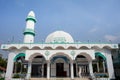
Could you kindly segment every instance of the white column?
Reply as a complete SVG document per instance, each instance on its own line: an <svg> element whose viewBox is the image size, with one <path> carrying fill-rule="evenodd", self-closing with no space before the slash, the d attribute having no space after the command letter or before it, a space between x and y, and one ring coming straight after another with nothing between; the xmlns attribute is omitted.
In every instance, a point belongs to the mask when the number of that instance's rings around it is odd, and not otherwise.
<svg viewBox="0 0 120 80"><path fill-rule="evenodd" d="M79 74L78 72L80 79L82 76L81 75L82 71L82 67L80 65L79 68Z"/></svg>
<svg viewBox="0 0 120 80"><path fill-rule="evenodd" d="M99 73L99 62L97 62L97 70Z"/></svg>
<svg viewBox="0 0 120 80"><path fill-rule="evenodd" d="M73 62L70 63L71 67L71 79L74 79L74 75L73 68Z"/></svg>
<svg viewBox="0 0 120 80"><path fill-rule="evenodd" d="M105 62L103 60L103 70L105 74Z"/></svg>
<svg viewBox="0 0 120 80"><path fill-rule="evenodd" d="M89 62L89 68L90 74L93 78L94 77L92 64L92 61Z"/></svg>
<svg viewBox="0 0 120 80"><path fill-rule="evenodd" d="M50 61L47 61L47 79L49 80L50 78Z"/></svg>
<svg viewBox="0 0 120 80"><path fill-rule="evenodd" d="M110 80L111 79L115 79L114 71L113 66L113 62L111 56L111 52L108 51L106 54L107 62L107 67Z"/></svg>
<svg viewBox="0 0 120 80"><path fill-rule="evenodd" d="M28 68L27 72L26 79L29 80L31 76L31 74L32 62L28 62Z"/></svg>
<svg viewBox="0 0 120 80"><path fill-rule="evenodd" d="M5 80L12 80L13 69L14 63L14 58L16 54L11 52L12 53L9 53L8 57L7 68L5 78Z"/></svg>

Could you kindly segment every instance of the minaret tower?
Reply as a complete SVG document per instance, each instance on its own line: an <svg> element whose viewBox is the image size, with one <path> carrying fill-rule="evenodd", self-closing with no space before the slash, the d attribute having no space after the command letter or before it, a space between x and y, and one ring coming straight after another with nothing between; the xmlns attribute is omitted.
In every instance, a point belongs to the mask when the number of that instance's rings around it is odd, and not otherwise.
<svg viewBox="0 0 120 80"><path fill-rule="evenodd" d="M26 28L23 34L24 34L24 43L34 43L34 38L35 34L34 27L36 22L35 15L33 11L30 11L26 19Z"/></svg>

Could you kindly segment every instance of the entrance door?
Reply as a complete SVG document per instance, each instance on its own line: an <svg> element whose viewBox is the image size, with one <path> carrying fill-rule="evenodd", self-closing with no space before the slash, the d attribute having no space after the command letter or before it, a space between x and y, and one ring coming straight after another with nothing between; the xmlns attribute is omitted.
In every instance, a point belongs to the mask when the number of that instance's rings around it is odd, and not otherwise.
<svg viewBox="0 0 120 80"><path fill-rule="evenodd" d="M64 77L64 63L56 63L56 77Z"/></svg>
<svg viewBox="0 0 120 80"><path fill-rule="evenodd" d="M31 76L34 77L41 77L42 75L42 66L37 64L34 65L33 63L32 68L32 72Z"/></svg>

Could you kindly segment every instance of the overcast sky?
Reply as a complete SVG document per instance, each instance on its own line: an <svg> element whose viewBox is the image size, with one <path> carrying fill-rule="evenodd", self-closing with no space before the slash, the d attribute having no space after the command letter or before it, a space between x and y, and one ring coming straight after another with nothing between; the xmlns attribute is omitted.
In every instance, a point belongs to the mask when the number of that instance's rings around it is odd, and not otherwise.
<svg viewBox="0 0 120 80"><path fill-rule="evenodd" d="M26 26L26 24L25 20L29 12L29 11L33 10L35 13L37 21L35 28L36 33L35 42L39 42L45 39L50 33L55 31L58 30L62 30L71 34L75 41L78 40L82 42L87 42L88 40L92 42L96 42L100 41L102 42L106 42L110 40L114 43L119 43L120 41L120 0L0 0L0 44L10 42L12 41L17 42L23 42L23 32Z"/></svg>

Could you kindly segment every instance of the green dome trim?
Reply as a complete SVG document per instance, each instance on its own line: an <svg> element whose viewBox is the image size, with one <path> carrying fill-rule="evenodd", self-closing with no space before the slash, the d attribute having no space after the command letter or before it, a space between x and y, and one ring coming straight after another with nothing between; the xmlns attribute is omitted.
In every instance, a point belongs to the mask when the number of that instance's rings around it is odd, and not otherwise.
<svg viewBox="0 0 120 80"><path fill-rule="evenodd" d="M14 61L18 60L16 59L20 57L25 57L25 53L19 53L19 54L15 56Z"/></svg>
<svg viewBox="0 0 120 80"><path fill-rule="evenodd" d="M31 20L35 22L33 23L36 23L36 19L34 17L30 16L28 16L26 20L26 21Z"/></svg>
<svg viewBox="0 0 120 80"><path fill-rule="evenodd" d="M26 35L30 34L31 35L35 36L35 31L31 29L26 29L23 34Z"/></svg>
<svg viewBox="0 0 120 80"><path fill-rule="evenodd" d="M102 54L100 52L96 52L95 55L95 56L99 56L103 58L103 60L106 60L106 57Z"/></svg>

